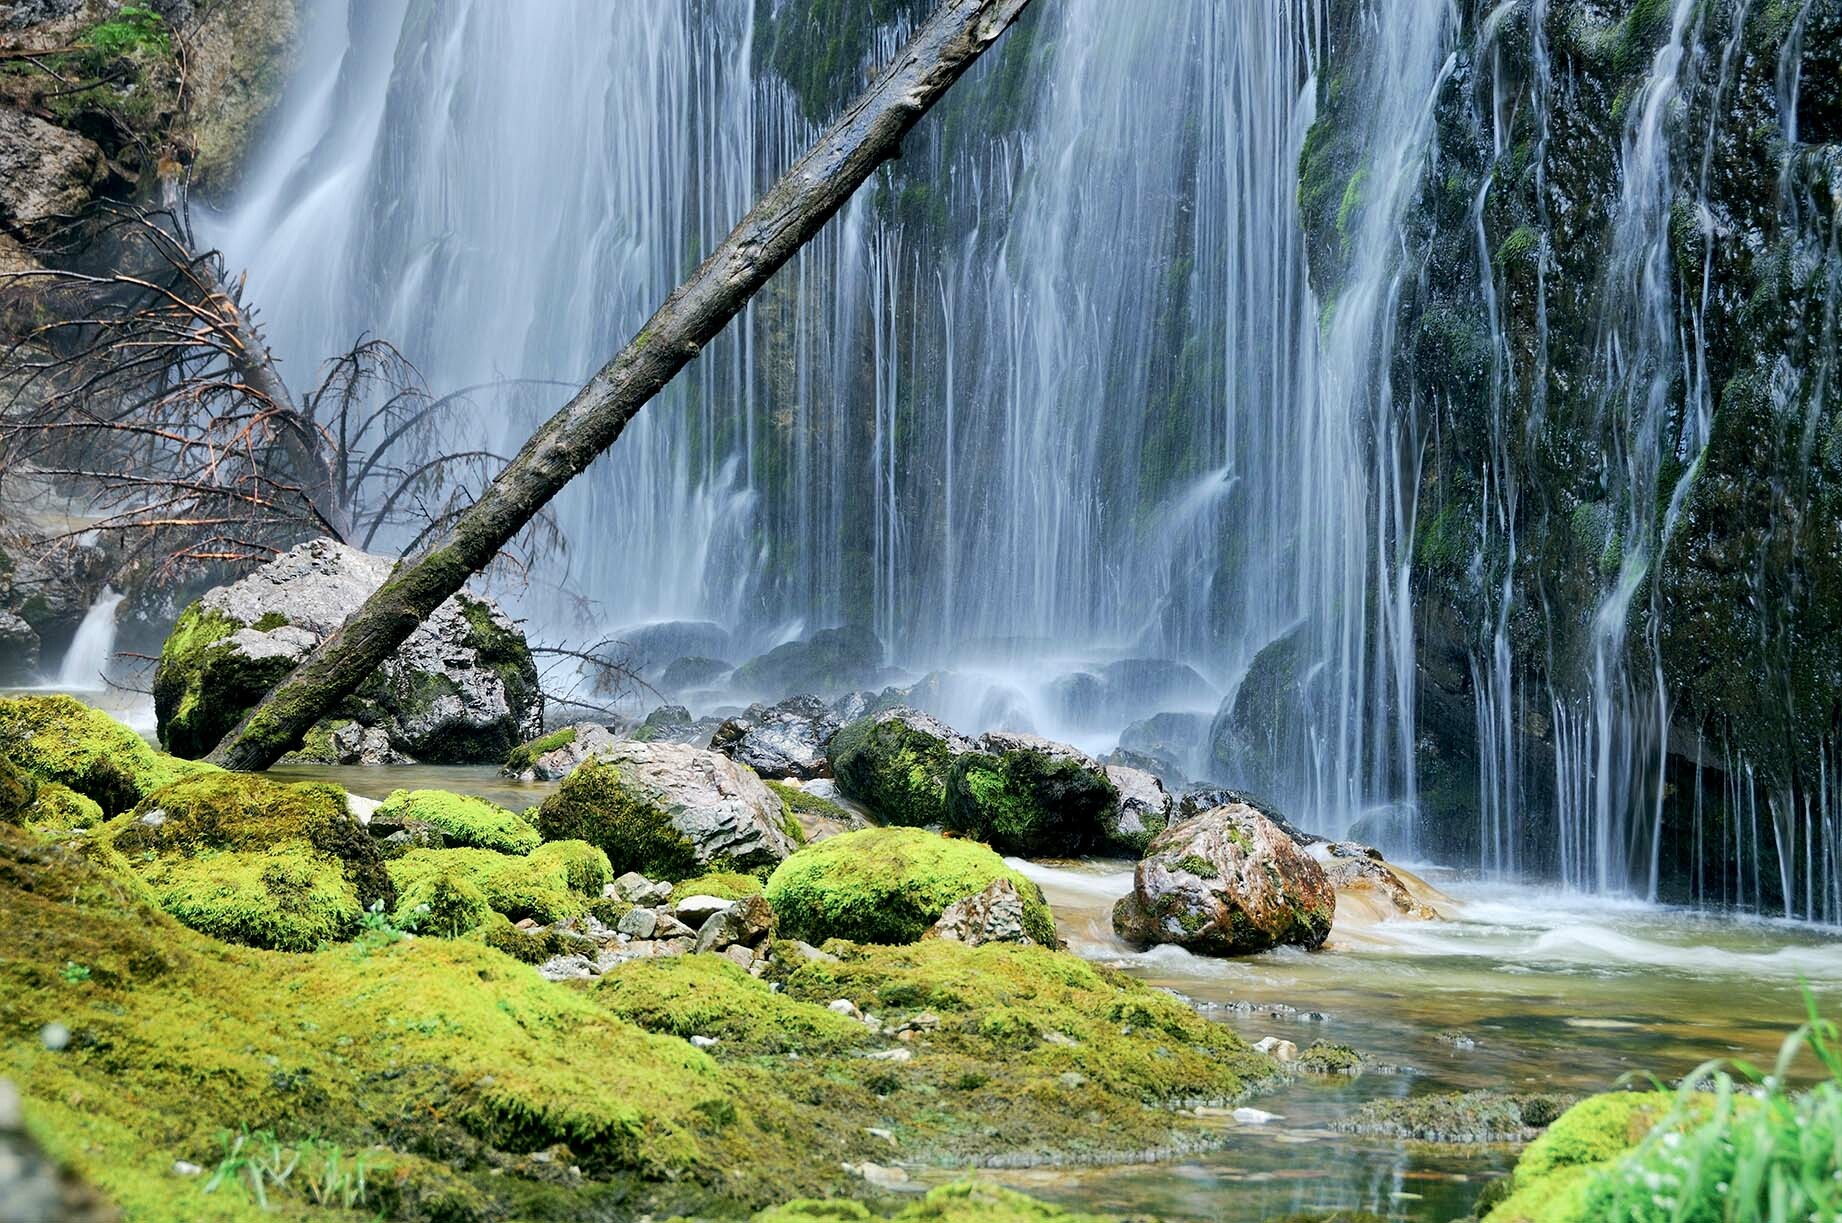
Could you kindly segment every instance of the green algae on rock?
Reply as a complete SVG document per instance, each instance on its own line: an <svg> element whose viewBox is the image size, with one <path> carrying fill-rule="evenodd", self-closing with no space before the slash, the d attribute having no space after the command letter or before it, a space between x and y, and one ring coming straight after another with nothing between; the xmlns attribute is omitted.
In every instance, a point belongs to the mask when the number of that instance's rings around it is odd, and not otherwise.
<svg viewBox="0 0 1842 1223"><path fill-rule="evenodd" d="M1673 1097L1667 1092L1609 1093L1590 1097L1567 1110L1523 1152L1512 1175L1509 1194L1485 1216L1485 1223L1585 1223L1585 1199L1594 1175L1638 1144L1671 1107Z"/></svg>
<svg viewBox="0 0 1842 1223"><path fill-rule="evenodd" d="M999 1186L975 1182L960 1182L931 1189L919 1200L888 1216L877 1215L857 1201L802 1199L758 1213L750 1223L826 1223L830 1221L872 1221L887 1217L894 1223L1106 1223L1106 1216L1069 1211Z"/></svg>
<svg viewBox="0 0 1842 1223"><path fill-rule="evenodd" d="M1024 928L1040 944L1055 946L1054 920L1038 886L1010 868L989 847L912 828L875 828L844 834L803 849L782 863L768 879L766 895L780 917L783 934L816 944L835 937L858 942L898 944L918 941L950 905L975 895L999 877L1010 880L1024 900Z"/></svg>
<svg viewBox="0 0 1842 1223"><path fill-rule="evenodd" d="M1076 749L1031 735L994 731L980 737L977 749L959 755L953 762L946 789L945 822L951 828L981 840L1006 853L1059 856L1110 849L1108 827L1119 800L1118 790L1102 766Z"/></svg>
<svg viewBox="0 0 1842 1223"><path fill-rule="evenodd" d="M513 855L527 855L541 844L542 838L535 828L518 815L485 799L432 789L406 790L400 789L392 792L378 809L378 816L425 823L438 830L450 845L486 849Z"/></svg>

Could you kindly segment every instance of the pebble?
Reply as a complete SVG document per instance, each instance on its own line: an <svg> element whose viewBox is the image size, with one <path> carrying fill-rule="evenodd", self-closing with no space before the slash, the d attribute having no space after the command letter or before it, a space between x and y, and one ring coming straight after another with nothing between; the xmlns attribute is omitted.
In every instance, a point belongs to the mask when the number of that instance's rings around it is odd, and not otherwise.
<svg viewBox="0 0 1842 1223"><path fill-rule="evenodd" d="M861 1011L854 1003L847 999L835 999L827 1004L827 1009L836 1014L859 1020L863 1018Z"/></svg>
<svg viewBox="0 0 1842 1223"><path fill-rule="evenodd" d="M871 1060L898 1062L906 1062L913 1059L913 1051L906 1047L897 1047L889 1049L865 1054L866 1059Z"/></svg>
<svg viewBox="0 0 1842 1223"><path fill-rule="evenodd" d="M906 1171L898 1167L881 1165L868 1161L857 1164L846 1163L842 1165L844 1170L860 1177L868 1183L881 1188L891 1188L907 1184L910 1179Z"/></svg>
<svg viewBox="0 0 1842 1223"><path fill-rule="evenodd" d="M694 1035L689 1038L691 1044L698 1049L708 1049L712 1048L718 1044L717 1039L701 1035Z"/></svg>
<svg viewBox="0 0 1842 1223"><path fill-rule="evenodd" d="M1243 1124L1256 1125L1263 1125L1283 1118L1279 1116L1259 1109L1248 1107L1241 1107L1233 1110L1232 1115L1234 1120Z"/></svg>
<svg viewBox="0 0 1842 1223"><path fill-rule="evenodd" d="M204 1170L200 1165L183 1160L177 1160L172 1167L172 1173L177 1176L186 1177L195 1177L201 1175Z"/></svg>
<svg viewBox="0 0 1842 1223"><path fill-rule="evenodd" d="M71 1037L70 1030L61 1023L54 1022L45 1025L41 1030L41 1042L48 1051L56 1052L64 1050L69 1044Z"/></svg>

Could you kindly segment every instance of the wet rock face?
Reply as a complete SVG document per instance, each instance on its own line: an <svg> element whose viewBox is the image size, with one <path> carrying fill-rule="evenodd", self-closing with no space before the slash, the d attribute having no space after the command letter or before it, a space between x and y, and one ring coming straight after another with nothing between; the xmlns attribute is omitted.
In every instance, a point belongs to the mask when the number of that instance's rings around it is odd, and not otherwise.
<svg viewBox="0 0 1842 1223"><path fill-rule="evenodd" d="M108 172L103 150L90 139L18 110L0 107L0 227L25 240L39 239L81 210Z"/></svg>
<svg viewBox="0 0 1842 1223"><path fill-rule="evenodd" d="M0 611L0 685L23 685L31 682L37 675L40 657L40 641L32 626L12 612Z"/></svg>
<svg viewBox="0 0 1842 1223"><path fill-rule="evenodd" d="M339 626L388 577L394 562L325 539L303 544L234 583L214 588L184 612L164 646L154 680L161 742L177 755L201 756L329 633ZM535 665L520 629L491 602L462 592L441 605L328 721L378 728L402 757L432 763L497 763L541 726L542 702Z"/></svg>
<svg viewBox="0 0 1842 1223"><path fill-rule="evenodd" d="M775 866L798 848L780 800L753 772L718 753L681 744L614 739L592 745L592 753L539 808L536 823L546 840L580 839L604 849L617 872L638 871L651 878L682 879L709 869L753 871Z"/></svg>
<svg viewBox="0 0 1842 1223"><path fill-rule="evenodd" d="M1135 872L1134 891L1117 904L1112 918L1116 934L1136 946L1172 943L1199 954L1223 956L1244 955L1290 944L1315 950L1329 934L1336 896L1323 869L1274 823L1246 804L1231 804L1206 811L1172 827L1153 839Z"/></svg>
<svg viewBox="0 0 1842 1223"><path fill-rule="evenodd" d="M1110 848L1141 853L1154 837L1168 826L1174 813L1174 801L1157 776L1147 771L1109 763L1104 772L1117 791L1117 799L1111 815L1103 824Z"/></svg>
<svg viewBox="0 0 1842 1223"><path fill-rule="evenodd" d="M863 626L845 626L821 631L804 640L786 643L738 667L730 681L739 692L771 696L791 692L816 692L832 694L875 685L883 676L883 645L873 632Z"/></svg>
<svg viewBox="0 0 1842 1223"><path fill-rule="evenodd" d="M1348 897L1381 916L1395 916L1421 920L1433 920L1439 917L1437 910L1414 895L1402 878L1389 867L1378 850L1355 842L1320 842L1310 847L1310 854L1321 866L1340 899Z"/></svg>
<svg viewBox="0 0 1842 1223"><path fill-rule="evenodd" d="M741 717L728 720L719 727L710 741L711 748L751 767L760 777L807 780L831 775L827 751L842 722L821 698L809 695L791 698L773 706L751 705Z"/></svg>

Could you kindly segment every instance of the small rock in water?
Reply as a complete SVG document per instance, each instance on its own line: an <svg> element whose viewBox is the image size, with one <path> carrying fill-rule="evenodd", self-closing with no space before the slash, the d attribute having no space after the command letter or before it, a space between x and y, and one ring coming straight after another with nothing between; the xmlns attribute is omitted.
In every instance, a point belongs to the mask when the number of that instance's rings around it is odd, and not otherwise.
<svg viewBox="0 0 1842 1223"><path fill-rule="evenodd" d="M1231 1114L1234 1120L1242 1124L1257 1125L1263 1125L1283 1118L1279 1116L1259 1109L1248 1107L1235 1108Z"/></svg>
<svg viewBox="0 0 1842 1223"><path fill-rule="evenodd" d="M1475 1038L1464 1032L1456 1030L1448 1030L1438 1033L1436 1039L1443 1043L1449 1044L1458 1050L1470 1050L1476 1048L1478 1043Z"/></svg>
<svg viewBox="0 0 1842 1223"><path fill-rule="evenodd" d="M1282 1063L1289 1063L1297 1057L1298 1049L1294 1042L1273 1036L1268 1036L1255 1043L1253 1047L1260 1052L1268 1055Z"/></svg>

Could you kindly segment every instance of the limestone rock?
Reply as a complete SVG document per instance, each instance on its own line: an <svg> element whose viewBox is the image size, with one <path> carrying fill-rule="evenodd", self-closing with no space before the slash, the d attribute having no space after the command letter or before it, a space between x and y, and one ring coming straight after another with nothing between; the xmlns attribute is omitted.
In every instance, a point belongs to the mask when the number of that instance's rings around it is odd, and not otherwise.
<svg viewBox="0 0 1842 1223"><path fill-rule="evenodd" d="M1417 920L1437 920L1440 915L1436 907L1422 898L1411 885L1417 885L1429 897L1437 895L1429 886L1386 863L1378 849L1352 842L1318 842L1308 850L1324 871L1337 894L1339 910L1350 909L1352 917L1357 911L1372 920L1396 917Z"/></svg>
<svg viewBox="0 0 1842 1223"><path fill-rule="evenodd" d="M1288 944L1312 948L1321 946L1330 931L1336 896L1323 869L1276 825L1246 803L1217 807L1173 826L1155 838L1135 870L1134 891L1118 903L1112 916L1116 933L1138 947L1170 942L1199 954L1229 956L1253 953Z"/></svg>
<svg viewBox="0 0 1842 1223"><path fill-rule="evenodd" d="M696 951L720 951L732 947L753 948L759 946L771 936L775 925L775 916L772 908L762 896L754 895L736 901L706 919L698 931Z"/></svg>
<svg viewBox="0 0 1842 1223"><path fill-rule="evenodd" d="M787 828L780 800L756 775L721 754L680 744L614 740L599 746L538 809L537 824L547 839L582 838L605 849L617 870L640 871L650 878L686 878L715 869L750 871L775 866L795 850L797 841Z"/></svg>
<svg viewBox="0 0 1842 1223"><path fill-rule="evenodd" d="M84 207L109 170L101 147L87 138L12 107L0 108L0 227L25 239L41 238Z"/></svg>
<svg viewBox="0 0 1842 1223"><path fill-rule="evenodd" d="M1141 769L1109 764L1103 770L1116 789L1118 797L1110 817L1104 819L1104 830L1111 848L1141 853L1154 837L1168 826L1174 813L1174 800L1155 774Z"/></svg>
<svg viewBox="0 0 1842 1223"><path fill-rule="evenodd" d="M977 894L950 905L923 938L940 938L976 946L993 942L1030 944L1034 942L1026 931L1024 923L1025 909L1023 898L1010 878L999 877Z"/></svg>
<svg viewBox="0 0 1842 1223"><path fill-rule="evenodd" d="M828 775L832 769L826 753L841 724L836 714L818 696L796 696L773 706L758 704L750 706L742 716L724 722L711 739L710 747L752 768L763 778L807 780Z"/></svg>
<svg viewBox="0 0 1842 1223"><path fill-rule="evenodd" d="M232 584L213 588L184 612L165 645L154 681L161 742L177 755L201 756L312 649L348 617L389 575L395 562L323 538L299 546ZM353 721L381 730L395 752L422 762L441 763L497 762L541 727L542 703L536 669L520 629L491 602L462 592L442 604L341 708L324 734L331 737L337 725Z"/></svg>

